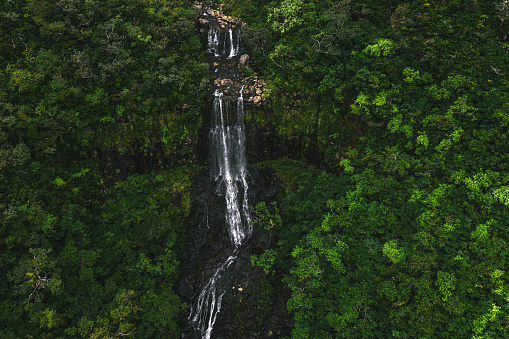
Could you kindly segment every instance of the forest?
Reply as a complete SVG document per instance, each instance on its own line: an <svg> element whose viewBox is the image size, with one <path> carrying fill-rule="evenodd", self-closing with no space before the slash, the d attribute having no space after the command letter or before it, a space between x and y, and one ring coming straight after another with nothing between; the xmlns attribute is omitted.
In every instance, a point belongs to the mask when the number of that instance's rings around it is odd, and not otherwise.
<svg viewBox="0 0 509 339"><path fill-rule="evenodd" d="M248 76L257 75L265 84L262 104L246 111L246 124L266 134L269 143L250 166L274 172L282 188L276 199L252 206L253 225L273 240L271 247L250 257L253 265L261 269L274 290L280 286L287 292L286 314L292 322L290 338L509 338L509 0L212 0L205 4L243 21L242 37L251 61L240 69ZM190 308L175 291L193 203L192 190L197 175L207 167L207 151L203 151L210 72L197 20L200 13L190 0L5 0L0 3L0 311L0 338L180 338L180 319Z"/></svg>

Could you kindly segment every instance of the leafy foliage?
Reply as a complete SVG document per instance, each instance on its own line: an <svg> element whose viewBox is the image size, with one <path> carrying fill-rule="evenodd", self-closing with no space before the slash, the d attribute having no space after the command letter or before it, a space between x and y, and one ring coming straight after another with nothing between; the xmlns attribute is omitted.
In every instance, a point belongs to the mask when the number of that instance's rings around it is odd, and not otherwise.
<svg viewBox="0 0 509 339"><path fill-rule="evenodd" d="M194 31L194 13L188 1L81 1L22 0L0 2L0 50L0 184L0 259L1 277L0 336L41 338L60 337L106 338L119 336L178 337L177 317L183 306L172 288L178 273L178 255L183 222L189 212L189 174L192 164L156 174L133 175L113 185L112 174L102 171L110 165L101 152L133 153L150 160L155 149L161 153L159 160L182 156L183 145L193 141L201 124L200 115L206 76L200 42ZM163 167L160 163L138 171L144 172ZM125 170L124 165L124 177L137 171Z"/></svg>
<svg viewBox="0 0 509 339"><path fill-rule="evenodd" d="M507 103L509 96L507 76L508 50L505 40L507 7L499 0L479 2L471 1L428 2L374 1L349 2L307 1L292 4L282 1L261 4L265 17L245 17L251 30L271 32L264 40L247 40L257 58L262 60L260 69L271 86L266 104L273 112L263 123L273 125L279 134L300 139L307 149L320 149L320 161L314 164L332 171L328 174L318 172L291 186L287 170L276 161L272 166L289 187L294 187L278 204L282 221L278 244L266 254L275 260L270 269L285 275L284 281L292 292L287 308L293 312L295 325L292 336L297 338L366 337L430 338L435 337L461 337L484 338L507 337L506 270L507 224ZM274 26L274 14L284 10L288 17L287 26Z"/></svg>
<svg viewBox="0 0 509 339"><path fill-rule="evenodd" d="M225 0L214 2L246 21L242 34L265 81L264 109L271 112L252 120L288 139L299 140L306 150L317 154L316 168L284 158L268 163L277 171L287 190L275 205L260 205L254 212L256 223L278 244L252 259L274 277L282 276L291 293L287 306L294 318L293 338L459 338L502 338L508 336L508 189L509 61L507 37L509 10L506 1L431 1ZM0 273L5 284L0 285L0 335L8 337L81 337L104 338L118 336L177 337L176 314L184 307L171 289L178 271L177 253L181 244L182 221L189 212L189 165L158 173L133 175L108 188L98 151L149 154L160 148L166 157L181 156L189 142L196 138L201 124L201 105L207 84L199 40L194 31L194 14L188 1L81 1L19 0L0 3L0 78Z"/></svg>
<svg viewBox="0 0 509 339"><path fill-rule="evenodd" d="M12 234L4 238L6 249L3 253L3 264L8 283L2 292L5 297L2 308L6 310L1 319L7 329L20 335L56 333L87 337L117 336L121 334L132 336L140 332L152 336L156 335L175 336L179 334L175 320L183 306L172 290L178 271L178 262L176 258L179 247L177 240L182 233L182 224L189 212L190 204L189 190L190 184L184 167L162 175L139 175L130 177L104 193L108 196L102 206L95 206L88 210L73 204L62 206L67 211L56 217L43 211L39 205L25 205L19 208L11 206L8 211L12 216L3 222L3 231ZM35 225L40 225L40 232L33 230ZM23 236L23 232L29 235L31 240Z"/></svg>

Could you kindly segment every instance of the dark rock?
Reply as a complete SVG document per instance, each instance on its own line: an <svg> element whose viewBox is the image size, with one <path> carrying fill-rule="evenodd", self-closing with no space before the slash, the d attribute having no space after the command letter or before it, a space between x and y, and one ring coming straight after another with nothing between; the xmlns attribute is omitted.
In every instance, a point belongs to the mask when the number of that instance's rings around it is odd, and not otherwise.
<svg viewBox="0 0 509 339"><path fill-rule="evenodd" d="M229 271L230 277L224 284L225 293L223 298L221 310L218 314L213 332L212 338L265 338L271 330L274 338L290 334L291 324L286 312L286 302L289 295L279 278L267 277L260 267L252 267L250 256L266 249L268 244L261 237L263 231L255 227L252 237L243 245L234 264ZM194 296L200 291L203 284L231 253L232 249L225 220L226 207L224 197L217 195L215 185L210 176L208 170L204 170L195 178L192 190L193 204L190 215L184 253L181 258L181 272L177 291L184 302L191 304ZM272 201L282 190L274 173L270 170L250 167L248 179L250 204L254 205L261 201ZM187 314L182 314L180 322L184 338L195 338L196 334L187 322Z"/></svg>

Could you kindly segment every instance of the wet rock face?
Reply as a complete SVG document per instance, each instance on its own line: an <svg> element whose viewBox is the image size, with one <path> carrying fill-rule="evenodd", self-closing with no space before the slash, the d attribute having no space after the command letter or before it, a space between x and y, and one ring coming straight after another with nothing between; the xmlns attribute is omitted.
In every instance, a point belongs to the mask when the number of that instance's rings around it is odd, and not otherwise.
<svg viewBox="0 0 509 339"><path fill-rule="evenodd" d="M286 312L286 303L289 293L285 289L280 277L266 276L261 268L252 266L250 258L251 254L259 254L268 247L262 239L263 230L255 228L253 234L249 240L244 243L237 258L228 271L230 277L222 282L224 292L221 309L217 316L211 338L274 338L290 335L291 324ZM192 188L193 205L190 215L184 253L180 259L181 265L181 273L177 291L183 301L190 305L200 287L228 257L231 251L231 245L225 219L226 209L224 197L217 194L216 185L211 180L208 169L204 169L197 177ZM275 199L282 189L274 173L268 170L249 167L248 171L249 201L253 205L261 201L270 201ZM200 338L199 334L194 331L187 318L188 314L182 314L180 321L183 338Z"/></svg>
<svg viewBox="0 0 509 339"><path fill-rule="evenodd" d="M250 259L251 254L260 254L268 247L263 237L264 231L255 227L252 237L247 243L242 255L238 260L239 269L232 277L231 283L223 301L223 307L218 316L216 329L213 338L277 338L291 335L291 322L286 310L286 303L289 297L289 293L281 281L282 277L274 276L267 276L260 267L252 267ZM250 168L250 202L254 205L261 201L273 201L282 189L276 176L272 171L254 168Z"/></svg>
<svg viewBox="0 0 509 339"><path fill-rule="evenodd" d="M127 151L121 152L115 149L99 149L93 154L100 160L100 168L105 174L106 180L102 183L107 187L112 187L118 181L126 180L129 175L150 173L154 171L166 169L184 165L186 162L195 160L194 154L190 151L199 147L190 140L182 142L177 148L177 151L171 154L166 153L162 144L156 144L154 148L144 150L143 145L138 142L133 143Z"/></svg>

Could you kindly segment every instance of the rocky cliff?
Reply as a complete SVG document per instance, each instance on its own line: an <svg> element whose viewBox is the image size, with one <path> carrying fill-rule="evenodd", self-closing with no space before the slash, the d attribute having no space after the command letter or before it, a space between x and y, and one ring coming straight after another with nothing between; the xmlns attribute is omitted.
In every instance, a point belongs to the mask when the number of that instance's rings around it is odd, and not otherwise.
<svg viewBox="0 0 509 339"><path fill-rule="evenodd" d="M259 254L274 243L261 240L265 237L262 231L255 226L251 237L243 243L235 260L224 274L229 275L220 281L220 290L224 292L220 303L211 338L255 338L278 337L289 335L291 325L286 313L286 300L288 294L281 282L281 277L267 276L260 267L252 267L250 258L251 254ZM192 191L193 203L185 247L181 260L181 273L178 291L182 299L191 306L196 299L198 294L208 280L227 259L231 251L231 244L225 218L227 211L224 194L217 186L207 167L197 174ZM210 94L206 105L203 131L209 131L210 112L215 93L221 92L223 100L236 100L238 93L242 91L241 97L246 105L259 106L263 98L264 82L257 76L245 76L243 70L249 62L247 50L241 40L241 22L218 11L206 7L200 3L194 3L200 12L197 22L199 34L207 52L210 69ZM248 166L247 185L249 186L248 197L251 206L259 202L274 200L281 189L273 172ZM183 313L180 322L183 338L199 338L204 335L189 321L189 313ZM258 134L252 126L248 133L247 154L255 154L259 151L250 151L250 147L257 143Z"/></svg>

